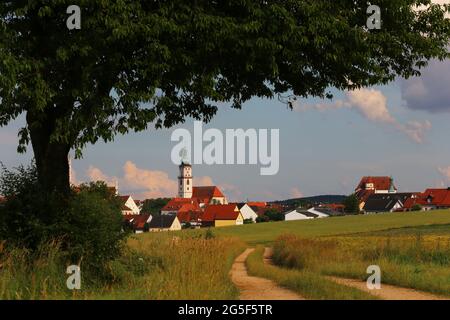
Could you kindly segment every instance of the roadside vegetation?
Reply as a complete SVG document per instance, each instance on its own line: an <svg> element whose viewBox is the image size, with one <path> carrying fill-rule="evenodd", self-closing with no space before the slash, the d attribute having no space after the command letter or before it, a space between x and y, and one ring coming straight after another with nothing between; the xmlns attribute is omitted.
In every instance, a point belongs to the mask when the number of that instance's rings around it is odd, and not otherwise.
<svg viewBox="0 0 450 320"><path fill-rule="evenodd" d="M382 273L382 283L417 289L423 291L450 296L450 235L440 235L402 234L404 235L388 236L363 235L353 236L330 237L307 239L294 236L282 236L275 243L273 257L275 263L286 268L303 272L308 272L312 271L318 274L366 280L368 276L366 272L368 265L379 265Z"/></svg>
<svg viewBox="0 0 450 320"><path fill-rule="evenodd" d="M162 233L148 237L131 237L119 257L108 262L101 273L85 272L81 263L81 290L67 290L66 281L68 276L65 272L68 265L65 254L57 243L49 243L33 253L26 249L6 249L4 245L0 245L0 299L237 299L238 293L228 276L233 260L245 247L243 243L237 240L212 238L206 239L206 235L202 238L179 238L167 233Z"/></svg>
<svg viewBox="0 0 450 320"><path fill-rule="evenodd" d="M294 291L298 293L306 299L346 300L361 300L376 299L372 295L356 289L340 285L310 270L300 270L283 268L272 265L265 264L263 261L264 246L258 246L254 252L250 254L246 262L249 274L273 280L279 285Z"/></svg>

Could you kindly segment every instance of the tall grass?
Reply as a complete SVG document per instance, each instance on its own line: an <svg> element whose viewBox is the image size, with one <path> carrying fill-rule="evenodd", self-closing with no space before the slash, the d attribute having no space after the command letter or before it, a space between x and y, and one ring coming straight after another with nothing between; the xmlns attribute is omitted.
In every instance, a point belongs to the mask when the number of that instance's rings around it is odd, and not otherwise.
<svg viewBox="0 0 450 320"><path fill-rule="evenodd" d="M66 286L67 276L66 272L67 264L63 253L56 242L42 247L37 254L32 254L25 249L6 249L0 244L0 299L168 299L234 299L238 297L238 292L231 282L228 275L233 260L244 248L244 244L236 239L177 238L167 232L156 235L130 238L120 258L107 263L100 274L84 269L81 261L81 273L82 279L81 290L70 291Z"/></svg>
<svg viewBox="0 0 450 320"><path fill-rule="evenodd" d="M356 237L331 237L314 239L304 239L293 236L281 236L274 246L274 261L278 264L290 268L324 274L355 278L364 280L369 276L366 272L368 265L379 265L382 272L382 283L397 285L450 296L450 236L428 236L366 237L361 235Z"/></svg>
<svg viewBox="0 0 450 320"><path fill-rule="evenodd" d="M362 291L337 284L316 273L309 271L282 268L271 265L264 264L263 259L264 247L258 246L254 252L249 255L246 264L250 274L261 277L271 279L281 286L292 290L298 293L305 298L310 299L345 300L366 300L375 299L375 297Z"/></svg>

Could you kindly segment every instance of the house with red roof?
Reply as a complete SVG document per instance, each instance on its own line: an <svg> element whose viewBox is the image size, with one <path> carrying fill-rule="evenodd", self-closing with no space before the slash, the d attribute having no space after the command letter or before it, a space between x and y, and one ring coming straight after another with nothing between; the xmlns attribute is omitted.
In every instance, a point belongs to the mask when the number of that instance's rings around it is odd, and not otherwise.
<svg viewBox="0 0 450 320"><path fill-rule="evenodd" d="M202 210L192 210L188 211L180 211L177 213L177 217L183 227L189 226L192 228L201 228L202 226L202 220L204 213Z"/></svg>
<svg viewBox="0 0 450 320"><path fill-rule="evenodd" d="M202 206L210 204L227 204L228 202L226 198L219 188L216 186L201 186L197 187L193 187L192 198L197 200L200 205Z"/></svg>
<svg viewBox="0 0 450 320"><path fill-rule="evenodd" d="M416 194L416 196L407 200L404 205L403 209L406 211L412 210L416 206L420 206L424 211L439 209L446 209L450 208L450 188L444 189L439 189L433 188L435 189L428 189L421 193Z"/></svg>
<svg viewBox="0 0 450 320"><path fill-rule="evenodd" d="M123 215L139 215L140 213L140 209L136 203L130 195L127 195L123 196L119 196L120 201L121 199L122 205L121 209Z"/></svg>
<svg viewBox="0 0 450 320"><path fill-rule="evenodd" d="M178 198L195 199L201 207L210 204L227 204L228 202L225 196L217 186L193 186L193 182L192 167L190 164L182 162L179 167L178 186Z"/></svg>
<svg viewBox="0 0 450 320"><path fill-rule="evenodd" d="M152 219L152 215L148 214L141 214L139 215L124 215L123 218L124 224L135 233L139 233L148 232L149 230L148 226L150 222Z"/></svg>
<svg viewBox="0 0 450 320"><path fill-rule="evenodd" d="M176 214L181 211L181 212L185 212L194 210L200 210L200 207L198 202L197 199L189 198L172 198L161 210L161 214Z"/></svg>
<svg viewBox="0 0 450 320"><path fill-rule="evenodd" d="M238 225L243 225L244 219L236 204L226 204L224 205L210 205L206 206L202 218L202 226L209 226L220 227Z"/></svg>
<svg viewBox="0 0 450 320"><path fill-rule="evenodd" d="M365 204L369 197L373 194L388 194L397 193L397 189L395 185L394 186L394 181L392 177L384 176L364 176L360 181L358 185L355 189L355 194L360 202L360 211L364 208Z"/></svg>

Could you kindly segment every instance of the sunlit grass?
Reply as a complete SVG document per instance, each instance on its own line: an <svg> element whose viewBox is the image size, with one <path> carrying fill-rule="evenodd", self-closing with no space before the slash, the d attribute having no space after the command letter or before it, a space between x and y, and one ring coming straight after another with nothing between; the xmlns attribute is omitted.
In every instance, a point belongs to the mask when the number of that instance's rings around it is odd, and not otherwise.
<svg viewBox="0 0 450 320"><path fill-rule="evenodd" d="M109 262L102 273L84 272L81 263L82 289L73 291L67 289L66 284L67 276L66 271L67 265L57 244L53 243L43 247L40 253L32 257L28 251L23 249L8 250L0 248L0 299L162 299L237 299L239 293L232 283L228 274L234 259L245 247L243 243L235 239L178 238L169 233L162 233L146 237L132 237L120 258Z"/></svg>
<svg viewBox="0 0 450 320"><path fill-rule="evenodd" d="M263 259L264 247L258 246L254 252L250 254L246 262L247 267L251 275L257 276L270 279L274 281L281 286L292 290L296 292L306 299L348 300L362 300L375 299L375 297L362 291L335 283L316 273L311 271L281 268L276 266L264 264Z"/></svg>
<svg viewBox="0 0 450 320"><path fill-rule="evenodd" d="M351 237L330 237L314 239L304 239L294 236L283 236L274 244L274 260L277 264L303 271L313 271L317 273L366 280L368 276L366 272L368 265L379 265L382 272L382 283L397 285L450 296L450 236L408 236L380 237L359 235Z"/></svg>

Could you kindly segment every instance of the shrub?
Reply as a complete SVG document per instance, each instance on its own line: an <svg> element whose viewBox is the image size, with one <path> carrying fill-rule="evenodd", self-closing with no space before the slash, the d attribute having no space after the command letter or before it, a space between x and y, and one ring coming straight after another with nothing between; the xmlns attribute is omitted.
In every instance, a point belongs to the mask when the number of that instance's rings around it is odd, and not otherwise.
<svg viewBox="0 0 450 320"><path fill-rule="evenodd" d="M6 201L0 208L0 240L6 240L7 246L22 247L32 251L37 251L42 244L48 243L56 240L61 245L61 249L72 263L83 262L85 266L100 268L107 262L120 254L120 248L127 233L123 231L123 226L119 200L114 194L110 192L105 184L100 182L83 185L75 190L68 198L61 201L60 196L44 194L39 186L35 165L33 163L27 167L21 166L13 171L8 170L3 166L0 178L0 193L6 197Z"/></svg>

